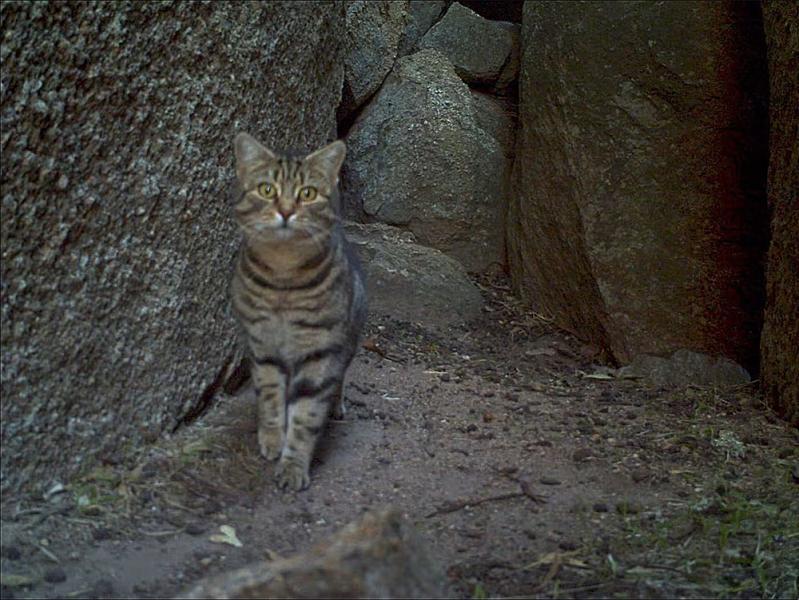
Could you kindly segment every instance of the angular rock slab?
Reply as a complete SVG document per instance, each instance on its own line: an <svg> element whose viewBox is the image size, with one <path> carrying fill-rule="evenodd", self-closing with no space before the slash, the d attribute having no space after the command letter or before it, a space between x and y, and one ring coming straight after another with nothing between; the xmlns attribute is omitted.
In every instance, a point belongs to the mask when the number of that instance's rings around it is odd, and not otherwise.
<svg viewBox="0 0 799 600"><path fill-rule="evenodd" d="M436 248L460 261L468 270L481 271L493 263L503 263L502 217L505 209L505 173L509 166L498 142L480 126L468 87L461 81L446 58L435 50L424 50L399 59L380 91L359 117L347 138L348 154L342 176L342 190L346 216L355 220L373 220L406 228L413 232L420 243Z"/></svg>
<svg viewBox="0 0 799 600"><path fill-rule="evenodd" d="M491 84L496 82L514 53L514 38L512 26L488 20L455 1L450 7L444 17L427 32L419 43L419 49L434 49L444 54L453 65L457 74L468 84Z"/></svg>
<svg viewBox="0 0 799 600"><path fill-rule="evenodd" d="M398 51L398 56L404 56L415 51L418 42L441 16L444 12L447 6L446 0L410 0L408 4L408 18L406 24L406 28L401 39Z"/></svg>
<svg viewBox="0 0 799 600"><path fill-rule="evenodd" d="M383 509L366 514L308 552L295 557L267 563L262 562L218 576L206 579L179 597L185 599L217 598L222 599L257 598L446 598L449 594L445 575L411 525L395 510Z"/></svg>
<svg viewBox="0 0 799 600"><path fill-rule="evenodd" d="M344 38L345 54L345 85L339 116L345 118L360 107L377 90L392 67L397 56L400 41L406 33L406 24L409 20L407 1L376 2L369 0L354 0L346 4L346 34Z"/></svg>
<svg viewBox="0 0 799 600"><path fill-rule="evenodd" d="M478 316L483 305L482 296L477 288L468 277L460 263L434 249L416 244L411 233L381 224L364 224L348 223L345 227L346 236L355 248L362 262L366 276L370 314L385 315L435 328L466 322Z"/></svg>
<svg viewBox="0 0 799 600"><path fill-rule="evenodd" d="M632 363L618 370L618 376L622 378L643 378L653 384L663 386L680 386L691 385L717 387L741 385L751 382L751 376L743 367L724 357L712 357L682 348L669 357L642 355L636 356Z"/></svg>
<svg viewBox="0 0 799 600"><path fill-rule="evenodd" d="M799 115L796 110L799 99L799 3L769 0L763 3L763 11L770 80L770 158L768 176L768 199L771 212L771 241L768 253L766 273L767 295L761 339L761 376L762 388L767 400L777 412L799 427Z"/></svg>
<svg viewBox="0 0 799 600"><path fill-rule="evenodd" d="M233 349L236 327L227 314L227 285L239 235L232 218L228 190L233 180L233 137L238 130L247 130L274 147L310 150L331 138L344 75L339 42L344 25L343 4L289 3L177 4L166 9L160 3L4 3L2 11L2 198L0 226L2 233L2 492L43 488L89 467L98 455L124 452L170 428L213 381Z"/></svg>
<svg viewBox="0 0 799 600"><path fill-rule="evenodd" d="M507 227L508 260L515 288L541 313L553 316L560 326L600 346L622 364L639 354L667 355L681 348L726 357L750 369L756 369L762 296L761 256L765 238L764 189L765 150L764 69L758 35L757 4L596 2L588 4L529 2L524 7L522 71L520 77L520 127Z"/></svg>

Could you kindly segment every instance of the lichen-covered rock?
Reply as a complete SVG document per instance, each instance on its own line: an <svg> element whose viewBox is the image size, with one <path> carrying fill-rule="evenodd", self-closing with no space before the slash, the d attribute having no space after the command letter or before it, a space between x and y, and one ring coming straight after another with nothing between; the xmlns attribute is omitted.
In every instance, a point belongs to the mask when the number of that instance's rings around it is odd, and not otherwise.
<svg viewBox="0 0 799 600"><path fill-rule="evenodd" d="M396 510L382 509L365 514L359 521L349 524L329 539L319 544L308 552L291 558L253 564L231 572L206 579L178 597L186 599L214 598L223 599L250 598L446 598L449 594L446 576L412 526Z"/></svg>
<svg viewBox="0 0 799 600"><path fill-rule="evenodd" d="M366 107L348 135L348 155L342 177L344 203L348 216L355 220L370 219L410 229L421 244L434 247L457 259L469 270L480 271L492 263L503 261L501 218L504 210L504 174L507 164L499 143L479 125L468 87L459 78L446 58L435 50L424 50L399 60L374 100Z"/></svg>
<svg viewBox="0 0 799 600"><path fill-rule="evenodd" d="M400 41L406 30L406 23L409 19L407 0L396 0L389 2L375 2L371 0L351 0L346 6L345 65L345 81L342 102L339 112L339 119L346 119L354 112L377 90L392 67L397 56Z"/></svg>
<svg viewBox="0 0 799 600"><path fill-rule="evenodd" d="M756 370L762 297L762 253L766 235L763 181L766 153L765 75L756 3L643 3L621 2L569 3L527 2L524 6L522 67L520 77L520 126L507 231L508 259L515 288L541 313L553 316L559 325L598 345L623 364L638 354L668 355L681 347L713 356L722 355L751 370Z"/></svg>
<svg viewBox="0 0 799 600"><path fill-rule="evenodd" d="M404 56L416 50L416 46L418 42L441 16L444 12L447 6L446 0L410 0L408 6L408 16L405 30L401 39L398 51L398 56Z"/></svg>
<svg viewBox="0 0 799 600"><path fill-rule="evenodd" d="M459 263L435 249L416 244L412 233L381 224L361 224L348 223L344 231L360 256L366 276L370 313L391 316L403 320L420 323L431 328L466 322L478 316L483 305L481 294Z"/></svg>
<svg viewBox="0 0 799 600"><path fill-rule="evenodd" d="M419 49L435 49L446 56L453 65L458 75L468 84L490 84L497 81L504 67L512 55L514 39L511 29L495 21L487 20L471 10L456 2L451 5L444 17L427 32L419 43Z"/></svg>
<svg viewBox="0 0 799 600"><path fill-rule="evenodd" d="M761 374L762 388L767 399L776 411L799 427L799 115L796 110L799 99L799 4L790 0L768 0L763 6L770 86L770 157L768 177L768 196L771 213L771 240L767 262L767 295L761 343Z"/></svg>
<svg viewBox="0 0 799 600"><path fill-rule="evenodd" d="M226 315L228 275L239 236L229 212L229 189L233 179L232 139L242 129L279 148L311 149L333 136L344 71L338 42L344 25L343 3L79 3L2 3L2 193L2 492L38 488L90 465L98 455L126 450L174 426L182 413L214 380L233 348L235 327Z"/></svg>

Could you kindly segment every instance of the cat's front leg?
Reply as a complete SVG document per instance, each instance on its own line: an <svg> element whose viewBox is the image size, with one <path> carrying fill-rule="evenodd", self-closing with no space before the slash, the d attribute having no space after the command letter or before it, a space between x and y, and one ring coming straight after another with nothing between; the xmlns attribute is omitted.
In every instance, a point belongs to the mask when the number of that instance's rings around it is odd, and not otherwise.
<svg viewBox="0 0 799 600"><path fill-rule="evenodd" d="M322 432L333 405L339 395L343 380L343 375L333 361L322 360L312 368L303 369L292 382L287 397L287 428L285 446L276 470L276 479L278 487L298 491L306 488L310 485L309 467L318 438Z"/></svg>
<svg viewBox="0 0 799 600"><path fill-rule="evenodd" d="M284 428L286 404L285 400L286 384L284 372L272 364L256 364L253 369L253 380L256 392L257 410L257 423L258 441L261 454L268 460L277 460L281 455L284 444Z"/></svg>

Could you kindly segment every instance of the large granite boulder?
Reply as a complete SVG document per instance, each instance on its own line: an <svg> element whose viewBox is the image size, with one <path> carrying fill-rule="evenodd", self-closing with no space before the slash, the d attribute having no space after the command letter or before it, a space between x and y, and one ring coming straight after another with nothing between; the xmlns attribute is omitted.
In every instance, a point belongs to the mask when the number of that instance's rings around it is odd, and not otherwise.
<svg viewBox="0 0 799 600"><path fill-rule="evenodd" d="M408 321L417 322L431 328L466 322L478 316L483 305L481 294L459 263L435 249L416 244L412 233L379 223L371 224L347 223L345 233L358 252L365 271L370 313L390 316Z"/></svg>
<svg viewBox="0 0 799 600"><path fill-rule="evenodd" d="M769 403L782 415L799 427L799 115L796 110L799 99L799 4L788 0L769 0L763 4L763 10L770 81L770 158L768 176L768 193L771 216L771 241L767 262L767 295L761 343L761 374L762 388Z"/></svg>
<svg viewBox="0 0 799 600"><path fill-rule="evenodd" d="M406 24L409 20L407 0L397 0L389 2L376 2L369 0L352 0L346 3L346 33L344 37L345 53L345 77L342 101L339 111L339 120L345 120L376 92L391 69L397 56L400 41L406 33Z"/></svg>
<svg viewBox="0 0 799 600"><path fill-rule="evenodd" d="M233 351L235 326L226 315L227 283L239 235L231 217L228 191L234 179L232 140L237 131L246 130L276 147L310 149L331 138L344 77L339 41L345 23L342 3L18 3L2 3L2 198L2 474L2 491L32 490L89 466L99 455L123 452L173 427L184 412L210 386Z"/></svg>
<svg viewBox="0 0 799 600"><path fill-rule="evenodd" d="M444 17L427 32L419 43L419 49L435 49L446 56L453 65L458 75L467 83L479 85L493 84L499 79L503 69L513 56L514 50L514 42L518 42L512 26L488 20L455 1L449 8Z"/></svg>
<svg viewBox="0 0 799 600"><path fill-rule="evenodd" d="M504 176L507 164L499 143L479 125L468 87L460 79L447 59L435 50L424 50L410 56L400 58L374 100L366 107L347 137L348 155L342 175L344 205L348 216L356 220L370 219L410 229L421 244L434 247L459 260L467 269L478 271L504 259L501 221L505 201Z"/></svg>
<svg viewBox="0 0 799 600"><path fill-rule="evenodd" d="M667 355L682 347L712 356L724 356L754 371L757 364L763 277L760 262L766 237L763 180L766 153L765 70L756 3L644 3L624 2L550 3L527 2L524 7L522 67L520 77L520 127L507 227L508 260L515 288L541 313L553 316L559 325L604 348L611 358L624 363L639 354Z"/></svg>
<svg viewBox="0 0 799 600"><path fill-rule="evenodd" d="M221 599L258 598L444 598L450 595L444 570L435 561L423 541L410 523L394 510L382 509L365 514L360 520L348 525L329 539L319 544L304 554L271 562L262 562L204 580L180 596L185 599L217 598Z"/></svg>
<svg viewBox="0 0 799 600"><path fill-rule="evenodd" d="M418 42L441 16L447 7L447 0L410 0L408 6L408 17L406 23L406 27L399 44L398 52L399 56L404 56L411 53L416 50L416 46Z"/></svg>

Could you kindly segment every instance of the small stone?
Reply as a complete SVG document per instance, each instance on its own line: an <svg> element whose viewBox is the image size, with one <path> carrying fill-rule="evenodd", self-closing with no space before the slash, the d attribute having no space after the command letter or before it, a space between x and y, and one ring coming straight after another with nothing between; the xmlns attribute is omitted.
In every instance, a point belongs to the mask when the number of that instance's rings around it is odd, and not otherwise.
<svg viewBox="0 0 799 600"><path fill-rule="evenodd" d="M466 431L469 432L473 432L477 430L479 428L474 424L470 424L466 427Z"/></svg>
<svg viewBox="0 0 799 600"><path fill-rule="evenodd" d="M609 506L605 503L599 502L593 504L593 510L596 512L603 513L607 513L609 510Z"/></svg>
<svg viewBox="0 0 799 600"><path fill-rule="evenodd" d="M93 530L92 535L94 540L99 541L106 540L111 538L111 531L107 528L99 527Z"/></svg>
<svg viewBox="0 0 799 600"><path fill-rule="evenodd" d="M544 485L551 485L549 486L559 485L563 482L555 478L545 476L545 477L540 478L539 482Z"/></svg>
<svg viewBox="0 0 799 600"><path fill-rule="evenodd" d="M650 478L651 473L648 469L642 468L641 469L637 469L632 472L631 475L632 480L636 483L639 483L646 480Z"/></svg>
<svg viewBox="0 0 799 600"><path fill-rule="evenodd" d="M193 536L197 536L201 535L205 533L207 529L205 525L200 523L191 523L187 525L185 530L188 534Z"/></svg>
<svg viewBox="0 0 799 600"><path fill-rule="evenodd" d="M535 442L535 445L543 447L549 447L553 446L553 444L550 440L542 439Z"/></svg>
<svg viewBox="0 0 799 600"><path fill-rule="evenodd" d="M66 573L63 569L59 567L55 567L46 571L43 577L46 582L51 583L60 583L66 581L67 577Z"/></svg>
<svg viewBox="0 0 799 600"><path fill-rule="evenodd" d="M9 560L15 561L21 559L21 553L19 549L15 546L3 546L0 549L0 556Z"/></svg>
<svg viewBox="0 0 799 600"><path fill-rule="evenodd" d="M112 598L114 594L114 587L112 582L108 580L98 580L94 585L91 592L91 596L98 598Z"/></svg>
<svg viewBox="0 0 799 600"><path fill-rule="evenodd" d="M578 545L572 541L564 540L559 543L560 550L561 549L565 551L573 551L577 549Z"/></svg>
<svg viewBox="0 0 799 600"><path fill-rule="evenodd" d="M616 512L623 515L628 514L638 514L641 510L641 506L636 503L629 501L621 501L616 504Z"/></svg>
<svg viewBox="0 0 799 600"><path fill-rule="evenodd" d="M573 453L572 457L575 462L581 462L593 457L592 451L586 448L582 448L577 450Z"/></svg>

